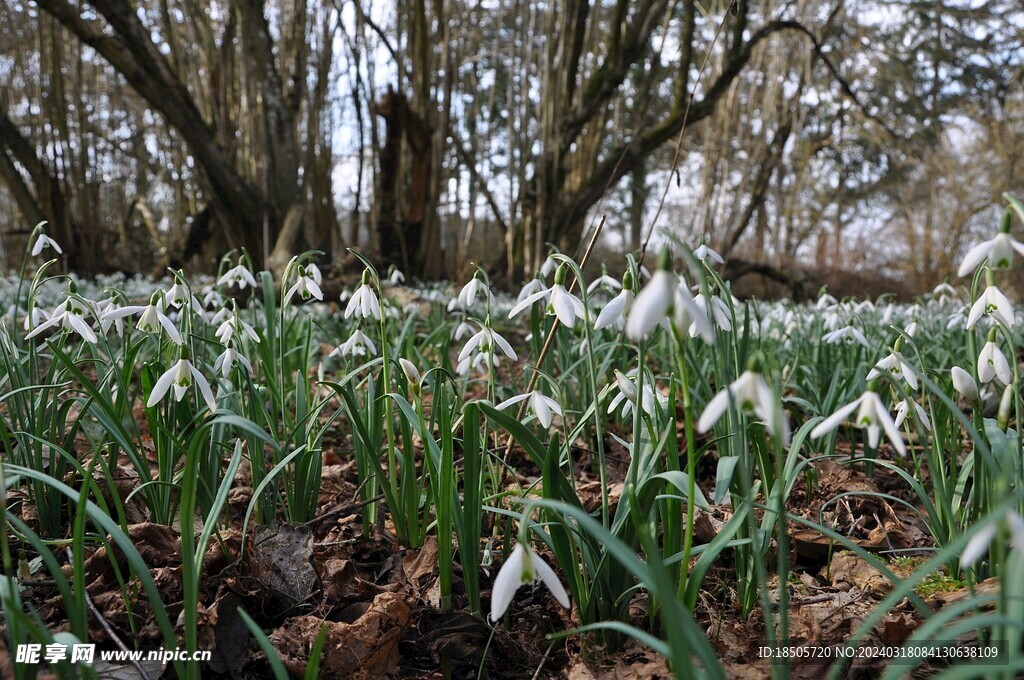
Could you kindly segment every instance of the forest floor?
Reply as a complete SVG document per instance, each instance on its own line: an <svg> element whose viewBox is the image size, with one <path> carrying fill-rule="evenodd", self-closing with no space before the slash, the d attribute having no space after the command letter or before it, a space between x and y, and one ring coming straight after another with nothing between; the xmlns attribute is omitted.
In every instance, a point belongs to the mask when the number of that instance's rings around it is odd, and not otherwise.
<svg viewBox="0 0 1024 680"><path fill-rule="evenodd" d="M665 659L631 639L610 649L591 636L549 640L547 635L575 627L574 613L560 608L542 586L526 586L497 626L468 614L456 565L455 602L448 612L441 609L437 544L432 536L418 549L403 548L392 537L383 507L377 524L364 525L351 441L341 426L325 443L319 518L304 526L257 526L243 556L239 555L242 520L252 494L251 475L244 464L229 497L231 523L205 554L200 597L200 648L213 653L201 677L272 678L267 660L237 612L243 607L267 633L289 672L300 677L309 662L308 653L324 623L329 628L320 677L491 678L495 680L541 678L671 678ZM926 530L908 508L882 500L879 491L912 502L900 478L876 466L871 474L840 458L815 461L790 495L788 512L833 527L873 553L905 555L888 561L896 575L912 571L922 560L909 556L932 545ZM790 524L789 635L816 646L841 645L893 587L887 579L859 556L832 548L824 535ZM695 616L733 678L767 678L773 669L757 650L765 639L762 609L746 614L736 606L735 572L727 551L706 579ZM119 637L130 648L158 648L162 640L145 597L131 604L124 600L111 559L124 560L100 547L87 555L85 581L91 602L90 639L102 649L117 649ZM148 522L140 502L127 496L138 484L138 475L125 459L116 486L128 515L130 537L150 568L173 623L182 608L180 529ZM885 613L866 644L900 645L923 620L914 605L906 599ZM68 630L62 600L52 581L27 579L22 597L52 630ZM962 583L937 573L917 591L932 611L946 607L969 593ZM102 677L131 678L172 677L173 667L157 663L96 666ZM600 487L582 441L574 464L581 498L600 503ZM729 515L729 506L716 506L711 513L699 511L695 528L697 545L710 540ZM625 450L608 437L610 498L615 502L626 468ZM515 533L499 529L488 547L497 559L481 576L485 612L502 551L501 536ZM884 661L857 658L842 677L878 677ZM792 678L821 678L829 665L800 659L787 672ZM7 506L31 526L35 512L26 496L10 492ZM512 461L520 476L509 487L534 483L536 471L514 451ZM637 594L631 606L635 626L649 628L645 595ZM709 454L702 460L700 483L706 490L714 487L714 458ZM0 667L8 677L12 658L5 646L0 647ZM974 591L996 588L987 581ZM27 547L21 562L34 558Z"/></svg>

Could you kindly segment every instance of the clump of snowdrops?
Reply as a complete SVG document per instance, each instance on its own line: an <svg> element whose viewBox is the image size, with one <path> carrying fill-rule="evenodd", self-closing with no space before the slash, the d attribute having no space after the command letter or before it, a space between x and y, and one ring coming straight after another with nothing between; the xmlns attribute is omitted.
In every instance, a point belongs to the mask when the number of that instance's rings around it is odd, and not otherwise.
<svg viewBox="0 0 1024 680"><path fill-rule="evenodd" d="M650 269L628 256L621 276L587 280L573 258L555 252L514 301L494 293L482 269L454 289L423 289L421 303L398 309L387 290L405 280L398 271L384 278L362 258L358 285L327 306L315 252L295 257L279 280L255 270L245 252L227 255L216 277L205 282L175 270L157 287L110 281L103 290L52 272L60 246L37 227L0 329L5 490L24 489L39 515L32 527L4 508L2 593L9 643L86 637L89 628L81 571L88 548L114 544L129 558L121 583L139 580L141 595L125 587L126 602L149 598L167 646L178 646L149 572L127 536L125 508L114 487L115 468L126 461L140 477L136 495L152 521L183 527L182 517L201 517L201 533L183 532L184 644L196 650L202 555L229 522L225 501L243 462L252 472L253 497L244 514L243 541L256 523L304 523L316 517L324 435L335 428L350 434L360 484L362 527L414 549L437 536L442 609L460 606L500 627L525 586L541 581L573 623L564 633L614 647L629 635L667 656L679 677L725 677L725 670L694 614L708 572L726 554L737 569L732 607L764 617L768 643L789 644L787 581L790 529L808 527L864 557L894 583L891 593L850 638L853 645L896 603L907 597L926 620L911 640L952 639L967 629L1009 643L1008 675L1021 668L1024 537L1017 309L998 285L1024 247L1011 236L1024 207L1011 197L997 235L969 250L959 273L963 285L944 284L912 304L822 297L812 303L737 301L718 271L723 261L710 247L663 249ZM787 512L789 495L823 457L864 470L886 468L904 480L917 502L890 501L920 515L934 545L921 567L904 580L836 528ZM21 601L12 542L32 548L63 594L71 632L52 634ZM998 595L968 597L963 605L933 616L913 588L938 569L974 582L993 575L1001 580ZM697 512L727 508L729 520L709 543L698 543L693 529ZM600 503L589 512L577 483L584 469L601 481ZM629 455L613 495L611 443ZM71 546L72 578L65 577L53 540ZM199 669L179 661L174 670L182 677L199 677ZM90 456L71 454L78 436L88 439ZM635 600L647 607L641 625L629 613ZM528 468L536 483L524 487L514 467ZM152 436L156 466L143 448L144 430ZM463 586L456 593L453 561L462 566ZM851 444L852 455L835 452L840 439ZM714 480L697 479L710 465Z"/></svg>

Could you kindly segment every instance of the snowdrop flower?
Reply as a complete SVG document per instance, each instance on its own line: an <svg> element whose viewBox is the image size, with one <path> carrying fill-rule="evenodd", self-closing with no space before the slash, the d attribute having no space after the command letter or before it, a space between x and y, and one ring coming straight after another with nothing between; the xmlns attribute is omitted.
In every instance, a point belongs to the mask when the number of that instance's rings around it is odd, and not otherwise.
<svg viewBox="0 0 1024 680"><path fill-rule="evenodd" d="M946 326L946 330L951 330L954 328L962 327L966 322L968 309L966 305L960 305L949 317Z"/></svg>
<svg viewBox="0 0 1024 680"><path fill-rule="evenodd" d="M625 418L629 416L637 402L637 390L634 381L619 371L615 370L616 381L618 392L609 405L607 413L611 414L622 404L620 417ZM641 408L649 415L653 415L655 408L655 393L649 381L645 381L641 400Z"/></svg>
<svg viewBox="0 0 1024 680"><path fill-rule="evenodd" d="M370 284L371 275L369 269L365 269L362 276L361 284L352 294L348 301L344 314L345 318L372 319L379 320L381 315L379 299Z"/></svg>
<svg viewBox="0 0 1024 680"><path fill-rule="evenodd" d="M517 360L517 355L507 340L491 328L488 319L478 332L471 337L461 351L457 361L462 362L474 353L485 354L491 353L495 347L511 360Z"/></svg>
<svg viewBox="0 0 1024 680"><path fill-rule="evenodd" d="M748 368L739 378L717 393L708 403L697 422L697 431L705 434L725 414L731 401L740 410L749 414L754 414L764 422L765 428L772 436L781 435L784 442L789 440L789 427L780 405L776 400L774 394L759 371ZM776 428L783 428L780 433L776 433Z"/></svg>
<svg viewBox="0 0 1024 680"><path fill-rule="evenodd" d="M987 258L990 267L994 269L1009 269L1015 252L1024 255L1024 245L1012 238L1008 233L1011 224L1008 212L1002 222L999 233L991 240L982 242L969 250L964 259L958 271L958 276L963 277L972 272Z"/></svg>
<svg viewBox="0 0 1024 680"><path fill-rule="evenodd" d="M987 342L980 352L977 365L979 381L984 384L996 379L1003 384L1010 384L1012 380L1012 373L1007 359L996 343L994 329L992 329Z"/></svg>
<svg viewBox="0 0 1024 680"><path fill-rule="evenodd" d="M319 301L323 301L323 294L316 280L311 276L303 265L298 265L298 277L296 282L287 292L284 299L284 303L286 306L297 292L303 301L307 301L312 297Z"/></svg>
<svg viewBox="0 0 1024 680"><path fill-rule="evenodd" d="M673 317L673 323L679 334L685 330L692 339L700 336L708 345L714 341L714 330L707 312L699 306L694 297L691 296L685 280L680 278L674 292L672 305Z"/></svg>
<svg viewBox="0 0 1024 680"><path fill-rule="evenodd" d="M955 390L963 397L972 403L977 403L980 399L980 394L978 386L973 377L963 369L955 365L951 370L952 382Z"/></svg>
<svg viewBox="0 0 1024 680"><path fill-rule="evenodd" d="M163 296L159 291L151 296L150 304L146 306L124 306L104 313L101 317L101 324L106 324L109 329L109 322L128 316L139 314L140 318L136 328L142 332L159 334L162 328L175 344L181 345L183 341L179 332L172 322L163 311Z"/></svg>
<svg viewBox="0 0 1024 680"><path fill-rule="evenodd" d="M493 297L485 282L480 279L476 274L461 290L457 298L457 303L462 309L467 310L475 304L477 297L481 297L489 303L493 303ZM455 307L450 307L449 311Z"/></svg>
<svg viewBox="0 0 1024 680"><path fill-rule="evenodd" d="M220 371L225 379L229 378L232 368L236 362L243 366L250 376L254 373L250 362L246 357L240 354L233 348L229 346L216 358L213 369L216 372Z"/></svg>
<svg viewBox="0 0 1024 680"><path fill-rule="evenodd" d="M174 400L180 402L188 388L195 382L207 406L211 412L216 411L216 403L208 381L188 359L182 358L164 373L158 379L147 402L147 408L151 408L161 401L167 393L169 389L173 388Z"/></svg>
<svg viewBox="0 0 1024 680"><path fill-rule="evenodd" d="M1000 522L996 521L989 523L975 533L966 545L960 560L961 568L966 569L972 566L985 555L992 541L997 534ZM1003 518L1003 522L1011 534L1011 548L1024 555L1024 519L1016 511L1008 510Z"/></svg>
<svg viewBox="0 0 1024 680"><path fill-rule="evenodd" d="M98 339L90 324L85 321L84 316L88 311L95 319L97 314L92 303L79 296L72 290L65 300L52 310L47 319L38 325L24 337L28 340L51 328L61 327L65 330L77 333L84 340L91 343L96 343Z"/></svg>
<svg viewBox="0 0 1024 680"><path fill-rule="evenodd" d="M376 346L365 333L357 329L347 340L330 353L330 357L343 356L365 356L369 350L370 355L375 356L377 352Z"/></svg>
<svg viewBox="0 0 1024 680"><path fill-rule="evenodd" d="M222 308L225 304L224 296L215 288L209 288L204 291L202 303L203 308L211 307Z"/></svg>
<svg viewBox="0 0 1024 680"><path fill-rule="evenodd" d="M23 325L24 330L28 332L34 329L44 322L50 317L49 313L44 310L39 306L37 301L33 301L30 309L26 314Z"/></svg>
<svg viewBox="0 0 1024 680"><path fill-rule="evenodd" d="M894 424L896 428L900 428L906 419L909 413L911 408L913 408L919 421L927 431L931 431L931 423L926 410L919 404L910 397L900 401L896 407L896 414L894 420Z"/></svg>
<svg viewBox="0 0 1024 680"><path fill-rule="evenodd" d="M959 292L952 286L948 283L944 282L939 284L932 290L931 295L939 304L943 304L949 301L959 301Z"/></svg>
<svg viewBox="0 0 1024 680"><path fill-rule="evenodd" d="M678 277L670 270L671 258L668 249L663 249L659 259L658 268L633 302L625 328L627 336L633 340L639 340L648 336L658 324L664 324L670 313L675 327L679 333L689 332L692 325L696 324L697 333L708 343L713 342L713 332L706 314L695 302L684 280Z"/></svg>
<svg viewBox="0 0 1024 680"><path fill-rule="evenodd" d="M560 322L567 327L572 328L577 318L586 318L586 311L581 300L574 295L568 292L564 285L567 269L565 265L561 265L555 273L555 283L549 288L544 288L528 296L514 306L509 313L509 318L513 318L540 300L547 299L547 313L554 313Z"/></svg>
<svg viewBox="0 0 1024 680"><path fill-rule="evenodd" d="M919 327L917 320L911 322L911 323L904 327L904 333L911 337L915 337Z"/></svg>
<svg viewBox="0 0 1024 680"><path fill-rule="evenodd" d="M528 297L545 288L543 279L539 278L533 278L523 286L517 298L517 303L520 303Z"/></svg>
<svg viewBox="0 0 1024 680"><path fill-rule="evenodd" d="M724 260L721 255L706 245L706 243L701 243L693 252L694 257L700 261L706 264L708 259L709 259L718 264L723 264Z"/></svg>
<svg viewBox="0 0 1024 680"><path fill-rule="evenodd" d="M725 302L719 296L710 296L710 305L703 294L699 294L694 297L694 301L708 319L713 320L719 329L728 332L732 330L732 324L729 309ZM698 335L699 331L695 323L690 325L689 331L690 337L694 338Z"/></svg>
<svg viewBox="0 0 1024 680"><path fill-rule="evenodd" d="M392 286L398 286L404 283L406 279L404 273L396 267L392 267L391 272L389 276L389 281Z"/></svg>
<svg viewBox="0 0 1024 680"><path fill-rule="evenodd" d="M233 268L225 272L217 281L217 285L238 286L241 290L249 286L256 288L256 281L251 271L241 261Z"/></svg>
<svg viewBox="0 0 1024 680"><path fill-rule="evenodd" d="M492 590L490 620L496 623L504 614L519 588L524 584L541 580L560 604L566 608L570 607L569 596L553 570L529 545L520 540L509 557L502 566L497 575Z"/></svg>
<svg viewBox="0 0 1024 680"><path fill-rule="evenodd" d="M58 243L49 237L41 230L31 250L31 256L36 256L40 254L44 248L52 248L57 254L64 254Z"/></svg>
<svg viewBox="0 0 1024 680"><path fill-rule="evenodd" d="M838 304L838 303L835 297L827 293L822 293L822 294L815 303L815 308L821 310Z"/></svg>
<svg viewBox="0 0 1024 680"><path fill-rule="evenodd" d="M877 447L883 430L899 454L905 457L906 449L902 437L876 391L869 386L863 395L852 402L842 407L816 426L811 433L811 438L818 438L836 429L854 410L858 410L854 425L867 429L868 443L873 448Z"/></svg>
<svg viewBox="0 0 1024 680"><path fill-rule="evenodd" d="M541 277L545 278L551 274L559 263L554 257L549 256L542 264L539 271Z"/></svg>
<svg viewBox="0 0 1024 680"><path fill-rule="evenodd" d="M456 328L453 334L453 338L455 341L459 341L468 334L473 332L473 326L467 321L463 320Z"/></svg>
<svg viewBox="0 0 1024 680"><path fill-rule="evenodd" d="M588 295L592 294L600 288L605 288L612 291L619 291L622 287L620 282L605 273L604 273L592 282L590 284L587 288Z"/></svg>
<svg viewBox="0 0 1024 680"><path fill-rule="evenodd" d="M233 341L237 341L247 337L250 340L255 343L260 343L260 337L252 326L244 321L237 313L237 309L233 311L226 308L223 311L223 320L215 331L215 335L222 344L228 345Z"/></svg>
<svg viewBox="0 0 1024 680"><path fill-rule="evenodd" d="M528 411L534 414L544 428L549 428L554 414L562 416L562 410L558 402L536 390L510 398L496 406L497 410L503 410L507 407L523 401L528 401Z"/></svg>
<svg viewBox="0 0 1024 680"><path fill-rule="evenodd" d="M989 285L971 308L966 324L965 329L971 329L983 315L988 315L997 320L1008 328L1014 326L1014 313L1012 305L1003 293L995 285Z"/></svg>
<svg viewBox="0 0 1024 680"><path fill-rule="evenodd" d="M322 274L318 266L313 262L311 262L305 266L306 270L306 275L311 278L318 286L322 285Z"/></svg>
<svg viewBox="0 0 1024 680"><path fill-rule="evenodd" d="M632 290L624 288L621 292L608 302L598 315L594 327L598 330L614 325L618 327L622 327L635 298Z"/></svg>
<svg viewBox="0 0 1024 680"><path fill-rule="evenodd" d="M855 342L865 347L870 346L866 338L862 332L855 327L849 325L831 332L822 337L823 341L829 344L838 344L842 342L850 343Z"/></svg>
<svg viewBox="0 0 1024 680"><path fill-rule="evenodd" d="M179 309L188 304L195 310L201 313L203 309L203 305L191 294L186 286L179 280L175 277L175 282L166 292L161 304L170 306Z"/></svg>
<svg viewBox="0 0 1024 680"><path fill-rule="evenodd" d="M913 369L904 361L897 348L887 356L880 360L871 370L867 376L867 380L873 380L883 373L887 373L897 378L904 380L912 390L918 390L918 382Z"/></svg>
<svg viewBox="0 0 1024 680"><path fill-rule="evenodd" d="M664 322L671 310L677 286L676 275L669 269L670 259L667 249L662 251L658 268L633 302L625 328L627 336L633 340L639 340L648 336L656 326Z"/></svg>
<svg viewBox="0 0 1024 680"><path fill-rule="evenodd" d="M476 371L483 370L488 364L488 354L478 352L470 355L457 363L456 370L457 374L464 376L467 375L472 371ZM489 364L495 367L500 365L499 357L493 354L493 361Z"/></svg>
<svg viewBox="0 0 1024 680"><path fill-rule="evenodd" d="M635 298L633 291L633 275L628 269L623 277L620 292L606 304L599 314L595 323L595 329L602 329L614 325L620 328L624 325L626 316L629 312Z"/></svg>

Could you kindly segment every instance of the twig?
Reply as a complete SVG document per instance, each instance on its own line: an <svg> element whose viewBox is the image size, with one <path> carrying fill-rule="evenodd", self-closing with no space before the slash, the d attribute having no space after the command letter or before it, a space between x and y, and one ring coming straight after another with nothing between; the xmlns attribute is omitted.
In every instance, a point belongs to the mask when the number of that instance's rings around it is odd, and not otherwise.
<svg viewBox="0 0 1024 680"><path fill-rule="evenodd" d="M704 58L690 91L676 144L671 168L656 211L642 246L637 262L638 266L643 264L649 243L653 235L656 224L665 204L672 176L678 173L678 163L682 145L686 130L690 111L695 97L697 86L700 82L726 22L726 17L723 18L717 28L711 44Z"/></svg>
<svg viewBox="0 0 1024 680"><path fill-rule="evenodd" d="M309 521L296 525L296 528L305 528L328 519L349 514L366 506L384 499L384 495L380 494L372 498L355 503L339 507Z"/></svg>
<svg viewBox="0 0 1024 680"><path fill-rule="evenodd" d="M115 645L121 650L140 674L144 680L151 680L151 676L146 671L144 667L134 657L133 650L129 649L110 625L95 605L87 590L83 589L83 597L90 611L110 638L114 641ZM70 562L74 562L73 554L70 548L66 548L66 554Z"/></svg>
<svg viewBox="0 0 1024 680"><path fill-rule="evenodd" d="M533 675L531 680L538 680L542 671L543 667L550 657L551 652L555 643L554 639L549 645L534 674Z"/></svg>

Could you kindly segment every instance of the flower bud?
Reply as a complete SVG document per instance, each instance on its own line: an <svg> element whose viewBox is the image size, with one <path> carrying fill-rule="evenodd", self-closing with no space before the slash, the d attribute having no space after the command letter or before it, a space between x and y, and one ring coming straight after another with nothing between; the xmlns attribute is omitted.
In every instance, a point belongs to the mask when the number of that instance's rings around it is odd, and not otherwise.
<svg viewBox="0 0 1024 680"><path fill-rule="evenodd" d="M419 395L420 387L421 374L415 365L410 361L404 358L400 358L399 361L401 367L408 381L410 391L414 394Z"/></svg>
<svg viewBox="0 0 1024 680"><path fill-rule="evenodd" d="M981 400L978 385L972 376L966 371L960 367L954 366L951 370L952 381L955 390L966 399L973 404Z"/></svg>
<svg viewBox="0 0 1024 680"><path fill-rule="evenodd" d="M1013 385L1012 383L1005 388L1001 398L997 415L997 422L998 426L1004 433L1007 431L1014 394Z"/></svg>

